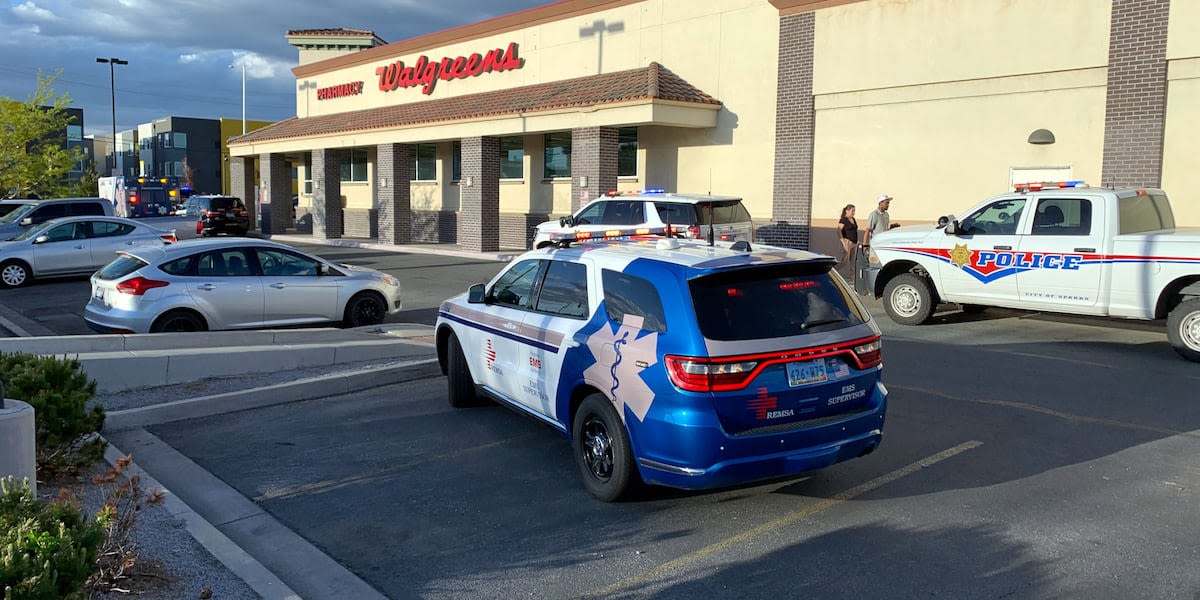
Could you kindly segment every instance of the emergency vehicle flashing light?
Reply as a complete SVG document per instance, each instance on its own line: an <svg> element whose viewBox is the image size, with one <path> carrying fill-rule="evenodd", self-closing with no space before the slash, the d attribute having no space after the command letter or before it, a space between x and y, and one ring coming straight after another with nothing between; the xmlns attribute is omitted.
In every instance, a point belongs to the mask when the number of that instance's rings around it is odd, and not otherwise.
<svg viewBox="0 0 1200 600"><path fill-rule="evenodd" d="M665 188L646 188L641 190L619 191L614 189L607 192L605 196L609 197L628 196L657 195L666 194Z"/></svg>
<svg viewBox="0 0 1200 600"><path fill-rule="evenodd" d="M599 232L580 231L562 234L551 234L550 239L556 246L564 248L575 242L600 241L605 241L619 239L633 239L645 237L653 237L664 236L666 232L665 228L653 228L643 227L641 228L634 228L612 229Z"/></svg>
<svg viewBox="0 0 1200 600"><path fill-rule="evenodd" d="M1044 189L1052 189L1056 188L1061 189L1070 188L1089 187L1083 180L1073 180L1071 181L1063 181L1053 182L1051 181L1014 184L1015 191L1025 192L1030 191L1040 191Z"/></svg>

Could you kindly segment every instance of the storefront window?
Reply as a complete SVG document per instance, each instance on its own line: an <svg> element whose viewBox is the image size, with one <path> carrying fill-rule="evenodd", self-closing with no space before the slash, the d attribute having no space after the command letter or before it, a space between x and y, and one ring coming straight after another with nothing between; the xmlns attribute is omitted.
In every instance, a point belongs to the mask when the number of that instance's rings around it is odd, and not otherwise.
<svg viewBox="0 0 1200 600"><path fill-rule="evenodd" d="M342 182L367 182L367 167L368 153L366 148L353 148L344 154L340 164L340 177Z"/></svg>
<svg viewBox="0 0 1200 600"><path fill-rule="evenodd" d="M638 127L625 127L618 130L618 176L637 176Z"/></svg>
<svg viewBox="0 0 1200 600"><path fill-rule="evenodd" d="M503 179L522 179L524 176L523 170L524 148L524 136L513 136L500 138L501 155L500 176Z"/></svg>
<svg viewBox="0 0 1200 600"><path fill-rule="evenodd" d="M545 134L544 159L544 172L543 177L547 179L556 178L567 178L571 176L570 162L571 142L571 132L560 132Z"/></svg>
<svg viewBox="0 0 1200 600"><path fill-rule="evenodd" d="M454 141L452 145L452 181L461 181L462 177L461 169L462 167L462 149L460 141Z"/></svg>
<svg viewBox="0 0 1200 600"><path fill-rule="evenodd" d="M436 144L415 144L412 151L413 159L413 168L412 181L432 181L436 180Z"/></svg>
<svg viewBox="0 0 1200 600"><path fill-rule="evenodd" d="M311 152L304 153L304 169L303 192L305 194L312 194L312 156Z"/></svg>

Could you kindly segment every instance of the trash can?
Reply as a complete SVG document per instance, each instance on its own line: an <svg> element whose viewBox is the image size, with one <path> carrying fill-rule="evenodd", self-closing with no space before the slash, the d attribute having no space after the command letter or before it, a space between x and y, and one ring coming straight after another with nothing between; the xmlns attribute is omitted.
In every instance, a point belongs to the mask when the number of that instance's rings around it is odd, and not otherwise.
<svg viewBox="0 0 1200 600"><path fill-rule="evenodd" d="M272 233L271 226L271 204L267 203L260 204L260 218L259 222L260 226L260 230L262 234L269 235Z"/></svg>

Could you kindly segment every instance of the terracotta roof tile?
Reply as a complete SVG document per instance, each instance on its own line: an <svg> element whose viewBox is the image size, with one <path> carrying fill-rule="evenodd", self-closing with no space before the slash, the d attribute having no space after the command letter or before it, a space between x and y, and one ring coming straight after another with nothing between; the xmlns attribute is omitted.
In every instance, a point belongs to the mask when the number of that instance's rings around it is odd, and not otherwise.
<svg viewBox="0 0 1200 600"><path fill-rule="evenodd" d="M616 103L635 100L656 99L719 106L720 101L701 91L661 65L653 62L643 68L463 96L304 118L292 117L231 140L232 145L381 129L576 107Z"/></svg>
<svg viewBox="0 0 1200 600"><path fill-rule="evenodd" d="M320 36L354 36L375 37L374 32L370 30L347 28L321 28L317 29L304 29L288 30L286 34L290 36L297 35Z"/></svg>

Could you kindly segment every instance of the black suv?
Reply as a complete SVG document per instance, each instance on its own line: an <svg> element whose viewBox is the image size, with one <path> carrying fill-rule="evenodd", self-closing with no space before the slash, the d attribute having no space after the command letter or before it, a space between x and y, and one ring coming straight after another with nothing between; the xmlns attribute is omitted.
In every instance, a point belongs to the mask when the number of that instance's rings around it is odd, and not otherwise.
<svg viewBox="0 0 1200 600"><path fill-rule="evenodd" d="M247 235L249 227L249 214L244 204L240 198L229 196L203 195L193 195L187 199L184 205L184 215L197 217L196 234L205 237L220 234Z"/></svg>

